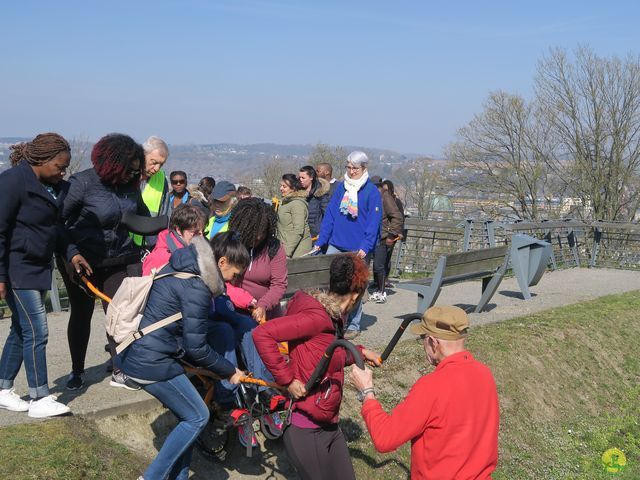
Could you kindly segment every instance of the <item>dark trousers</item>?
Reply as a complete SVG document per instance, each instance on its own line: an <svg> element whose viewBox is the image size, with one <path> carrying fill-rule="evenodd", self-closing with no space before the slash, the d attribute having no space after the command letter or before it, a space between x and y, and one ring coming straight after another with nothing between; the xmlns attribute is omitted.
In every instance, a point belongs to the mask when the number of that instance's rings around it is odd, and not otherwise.
<svg viewBox="0 0 640 480"><path fill-rule="evenodd" d="M70 309L70 315L67 332L67 336L72 363L72 370L75 374L84 372L86 355L91 329L91 321L95 305L95 298L86 293L74 280L75 273L71 264L58 257L57 263L68 294ZM102 268L94 268L94 273L89 279L97 289L112 298L124 279L127 275L127 265ZM108 338L111 356L115 358L116 343ZM108 302L102 301L103 308L106 314Z"/></svg>
<svg viewBox="0 0 640 480"><path fill-rule="evenodd" d="M374 252L374 259L373 266L374 278L379 292L384 292L385 288L385 283L390 271L390 267L391 259L395 243L388 245L385 240L381 239L378 243Z"/></svg>
<svg viewBox="0 0 640 480"><path fill-rule="evenodd" d="M348 448L343 434L337 424L322 428L309 429L296 427L295 425L290 425L284 430L283 440L288 457L299 475L304 480L355 480L355 475Z"/></svg>

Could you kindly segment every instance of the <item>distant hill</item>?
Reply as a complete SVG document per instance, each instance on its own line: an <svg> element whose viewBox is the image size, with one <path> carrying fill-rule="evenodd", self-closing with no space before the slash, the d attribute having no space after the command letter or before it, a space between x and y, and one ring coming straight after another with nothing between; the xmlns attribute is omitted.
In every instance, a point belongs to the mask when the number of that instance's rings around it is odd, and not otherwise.
<svg viewBox="0 0 640 480"><path fill-rule="evenodd" d="M190 181L197 181L204 176L208 175L232 180L246 174L248 169L258 166L274 157L285 160L290 164L302 166L307 162L313 150L316 145L285 145L269 143L251 144L218 143L214 144L171 144L169 161L166 167L166 171L177 170L183 170L188 173ZM372 158L372 163L401 164L419 156L418 154L403 154L392 150L373 148L362 146L340 146L346 153L356 150L362 150L368 153ZM9 145L31 139L27 137L0 137L0 170L8 166ZM77 157L81 151L83 159L79 159L81 168L86 168L90 166L89 158L92 144L88 144L83 146L73 145L73 156Z"/></svg>

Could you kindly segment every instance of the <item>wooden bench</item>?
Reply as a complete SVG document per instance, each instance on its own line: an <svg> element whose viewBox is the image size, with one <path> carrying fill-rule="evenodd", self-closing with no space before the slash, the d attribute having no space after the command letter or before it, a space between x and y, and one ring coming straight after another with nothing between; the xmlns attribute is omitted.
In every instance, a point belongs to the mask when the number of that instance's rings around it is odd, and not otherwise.
<svg viewBox="0 0 640 480"><path fill-rule="evenodd" d="M418 294L418 310L421 314L435 303L443 286L474 279L482 278L482 293L481 298L474 311L476 314L483 310L496 291L507 269L509 261L509 248L505 246L448 254L440 256L434 273L432 277L398 284L398 288L413 291Z"/></svg>
<svg viewBox="0 0 640 480"><path fill-rule="evenodd" d="M338 254L331 254L327 255L322 255L302 257L287 260L288 278L288 285L283 299L290 299L297 291L305 289L328 289L329 285L329 272L331 263Z"/></svg>

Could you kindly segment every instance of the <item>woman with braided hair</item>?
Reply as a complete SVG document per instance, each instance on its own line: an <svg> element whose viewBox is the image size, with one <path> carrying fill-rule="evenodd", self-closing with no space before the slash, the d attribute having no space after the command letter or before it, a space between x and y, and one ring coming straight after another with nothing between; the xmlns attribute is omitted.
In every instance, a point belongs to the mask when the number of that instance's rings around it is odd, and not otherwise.
<svg viewBox="0 0 640 480"><path fill-rule="evenodd" d="M12 411L28 411L28 416L39 418L69 413L69 407L57 401L56 397L49 394L46 358L46 347L48 336L45 297L52 280L52 258L54 251L68 259L74 268L90 270L89 263L69 245L61 220L62 205L68 189L68 183L63 180L71 158L69 143L56 133L45 133L37 136L30 142L13 145L10 157L12 168L0 174L0 189L3 193L3 205L0 211L0 299L4 299L12 312L10 331L0 358L0 407ZM24 362L31 402L27 403L13 391L14 380Z"/></svg>

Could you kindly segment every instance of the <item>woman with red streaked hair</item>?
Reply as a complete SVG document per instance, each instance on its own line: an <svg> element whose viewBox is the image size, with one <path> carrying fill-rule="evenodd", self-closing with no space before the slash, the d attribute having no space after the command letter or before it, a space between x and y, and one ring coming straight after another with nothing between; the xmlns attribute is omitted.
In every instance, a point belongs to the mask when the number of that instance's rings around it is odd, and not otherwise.
<svg viewBox="0 0 640 480"><path fill-rule="evenodd" d="M285 429L283 436L288 457L302 479L356 479L344 436L338 425L344 380L344 367L355 363L350 353L341 348L335 350L324 377L318 385L307 393L305 385L329 345L343 336L346 316L360 302L368 284L368 268L364 261L353 253L336 256L330 267L330 286L327 292L321 291L297 292L289 303L286 316L271 320L257 327L253 332L255 345L264 363L279 384L286 386L295 403L292 408L291 422ZM379 355L359 345L358 349L365 360L378 364ZM289 362L279 353L278 342L288 342L289 352Z"/></svg>
<svg viewBox="0 0 640 480"><path fill-rule="evenodd" d="M111 298L126 276L128 265L140 264L141 252L121 222L124 213L129 212L148 216L149 212L143 201L138 187L141 170L144 166L144 148L127 135L119 134L110 134L101 138L94 146L91 154L92 168L76 173L69 178L69 192L65 199L62 215L69 235L77 249L89 262L93 271L89 278L96 287ZM70 316L67 333L72 363L72 370L66 385L70 391L83 388L85 360L95 299L84 292L76 283L75 274L84 273L75 268L59 256L57 262L67 290L70 304ZM111 385L134 388L117 368L113 372ZM103 307L106 313L107 303L103 301ZM112 359L116 351L112 349Z"/></svg>

